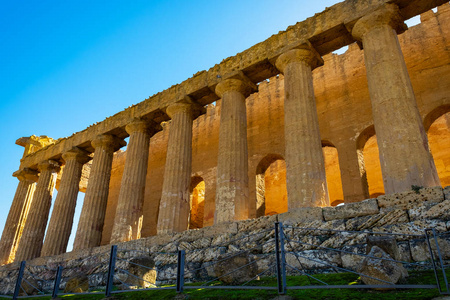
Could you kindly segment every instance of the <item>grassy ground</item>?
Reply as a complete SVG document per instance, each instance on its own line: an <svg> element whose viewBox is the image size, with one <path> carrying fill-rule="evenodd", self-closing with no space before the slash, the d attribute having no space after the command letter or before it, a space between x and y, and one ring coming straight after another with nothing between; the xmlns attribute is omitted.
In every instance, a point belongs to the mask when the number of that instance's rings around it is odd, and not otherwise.
<svg viewBox="0 0 450 300"><path fill-rule="evenodd" d="M389 300L412 299L432 299L441 295L436 289L402 289L386 291L378 291L366 289L309 289L305 290L288 290L287 295L295 299L376 299ZM241 290L209 289L204 289L186 289L183 293L178 295L174 290L151 290L121 293L114 294L109 299L224 299L228 300L235 299L272 299L278 296L277 290L264 290L260 289L250 290ZM313 275L317 278L332 285L348 285L360 283L358 276L351 273L340 273L338 274L325 274ZM404 284L434 284L434 273L431 271L417 271L409 273L410 275ZM316 284L313 280L305 276L288 276L287 281L287 286L302 286ZM98 294L84 295L66 295L59 298L65 300L94 299L105 299L104 294L99 292ZM260 286L269 286L276 287L276 278L272 277L266 277L253 283L253 285ZM214 282L210 285L219 285L219 282ZM196 283L195 286L201 285L201 283ZM41 299L51 299L43 297Z"/></svg>

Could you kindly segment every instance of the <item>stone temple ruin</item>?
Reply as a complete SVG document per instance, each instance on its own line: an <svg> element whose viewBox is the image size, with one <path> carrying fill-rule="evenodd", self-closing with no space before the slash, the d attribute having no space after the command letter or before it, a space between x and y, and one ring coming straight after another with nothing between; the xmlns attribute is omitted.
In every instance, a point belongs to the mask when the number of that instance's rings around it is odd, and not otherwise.
<svg viewBox="0 0 450 300"><path fill-rule="evenodd" d="M346 0L327 9L204 71L69 137L56 140L43 136L18 139L16 143L26 148L19 169L13 174L19 182L0 242L0 264L58 255L62 260L90 254L92 248L140 239L168 244L172 235L191 229L210 227L213 234L248 229L249 221L235 222L265 216L264 220L292 218L300 222L313 219L322 222L376 214L390 206L402 207L388 224L407 224L420 214L405 213L426 201L439 204L427 217L438 216L445 222L450 192L439 187L450 185L450 155L449 151L450 97L450 4L443 0ZM365 204L348 215L336 217L343 208L328 207L343 203L348 204L376 197L368 204L375 211L364 211ZM72 225L78 191L86 192L79 224ZM65 254L71 230L77 231L72 253ZM407 30L404 21L420 14L421 23ZM49 217L52 195L56 186L58 193ZM345 46L350 46L343 55L331 53ZM125 146L127 136L129 140L126 152L119 149Z"/></svg>

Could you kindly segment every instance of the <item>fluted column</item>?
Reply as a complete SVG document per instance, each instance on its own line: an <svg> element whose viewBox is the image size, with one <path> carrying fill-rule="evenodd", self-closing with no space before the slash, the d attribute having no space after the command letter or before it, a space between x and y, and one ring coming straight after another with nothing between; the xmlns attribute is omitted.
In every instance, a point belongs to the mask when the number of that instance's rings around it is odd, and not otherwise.
<svg viewBox="0 0 450 300"><path fill-rule="evenodd" d="M38 166L40 173L36 188L23 231L19 244L15 259L15 261L29 260L40 256L49 214L52 198L57 176L57 172L60 170L59 163L52 160L41 162Z"/></svg>
<svg viewBox="0 0 450 300"><path fill-rule="evenodd" d="M329 202L324 161L315 99L313 85L312 69L323 63L320 57L315 50L308 46L297 49L290 50L280 55L276 62L277 68L284 74L285 90L284 108L286 176L287 180L286 184L288 197L288 209L307 207L328 206Z"/></svg>
<svg viewBox="0 0 450 300"><path fill-rule="evenodd" d="M0 242L0 265L6 264L14 261L15 255L28 214L33 195L36 187L35 183L38 179L37 172L29 169L25 169L16 172L12 175L19 179L19 183L8 215L6 220L5 225Z"/></svg>
<svg viewBox="0 0 450 300"><path fill-rule="evenodd" d="M68 242L71 232L79 188L79 184L81 177L83 165L91 159L86 152L78 148L75 148L62 154L65 164L62 175L58 193L55 201L46 236L43 247L41 252L41 256L48 256L60 254L66 252Z"/></svg>
<svg viewBox="0 0 450 300"><path fill-rule="evenodd" d="M123 173L118 201L110 243L115 243L138 239L140 238L143 216L143 205L148 161L150 137L148 122L141 120L136 120L126 126L126 130L130 137L127 152L125 165Z"/></svg>
<svg viewBox="0 0 450 300"><path fill-rule="evenodd" d="M397 6L393 4L387 4L382 8L362 18L355 25L351 33L357 40L362 41L370 96L372 105L373 119L379 147L379 153L385 191L388 194L411 190L412 185L428 187L440 185L435 165L428 146L428 141L419 112L411 83L396 32L401 32L406 28Z"/></svg>
<svg viewBox="0 0 450 300"><path fill-rule="evenodd" d="M111 135L101 135L91 142L95 150L87 188L81 213L73 248L75 250L95 247L100 245L104 222L109 190L109 186L114 149L117 142L115 138Z"/></svg>
<svg viewBox="0 0 450 300"><path fill-rule="evenodd" d="M217 170L217 175L215 219L215 224L236 220L248 219L248 156L247 137L246 98L255 87L248 83L240 79L233 79L222 80L217 86L215 92L222 99L221 110L219 136L219 148Z"/></svg>
<svg viewBox="0 0 450 300"><path fill-rule="evenodd" d="M162 233L179 232L188 229L188 224L190 209L190 189L192 157L192 127L193 115L192 104L186 103L177 103L168 107L166 111L172 120L170 128L166 159L162 195L160 205L157 228L158 234Z"/></svg>

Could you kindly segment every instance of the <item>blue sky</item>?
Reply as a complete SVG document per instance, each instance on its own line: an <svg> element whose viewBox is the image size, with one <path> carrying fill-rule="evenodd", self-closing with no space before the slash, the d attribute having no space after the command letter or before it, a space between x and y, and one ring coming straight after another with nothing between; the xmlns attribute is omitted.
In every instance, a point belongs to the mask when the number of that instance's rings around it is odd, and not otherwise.
<svg viewBox="0 0 450 300"><path fill-rule="evenodd" d="M208 69L226 57L234 55L304 19L339 1L333 0L311 1L286 0L274 1L261 0L231 1L154 1L146 0L120 1L116 0L102 1L1 1L0 6L0 102L2 149L2 161L0 165L0 188L1 192L0 209L0 230L2 231L19 180L11 176L18 168L23 148L14 144L15 140L23 136L46 135L55 139L68 136L123 109L188 78L198 71ZM82 198L78 200L77 211L81 210ZM76 231L77 220L72 231Z"/></svg>

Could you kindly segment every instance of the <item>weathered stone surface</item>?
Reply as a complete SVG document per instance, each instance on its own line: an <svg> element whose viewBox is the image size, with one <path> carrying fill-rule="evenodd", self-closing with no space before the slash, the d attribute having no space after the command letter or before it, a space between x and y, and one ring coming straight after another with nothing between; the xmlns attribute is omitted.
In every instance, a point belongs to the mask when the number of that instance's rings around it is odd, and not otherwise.
<svg viewBox="0 0 450 300"><path fill-rule="evenodd" d="M42 286L38 281L31 277L25 277L21 284L21 289L19 293L20 296L37 295L42 287Z"/></svg>
<svg viewBox="0 0 450 300"><path fill-rule="evenodd" d="M377 232L398 233L404 235L397 238L404 240L412 237L407 236L409 235L423 235L426 228L434 228L439 231L442 232L446 231L446 223L442 221L436 220L418 220L413 222L405 223L395 224L383 227L374 227L372 231Z"/></svg>
<svg viewBox="0 0 450 300"><path fill-rule="evenodd" d="M285 213L279 214L277 216L279 222L283 223L283 225L287 225L298 226L304 225L313 221L323 221L322 208L320 207L305 207L299 208L292 209Z"/></svg>
<svg viewBox="0 0 450 300"><path fill-rule="evenodd" d="M442 202L437 204L432 202L426 202L416 208L408 209L408 213L412 221L418 220L429 219L438 219L444 221L450 221L450 200L445 200Z"/></svg>
<svg viewBox="0 0 450 300"><path fill-rule="evenodd" d="M397 242L394 236L373 236L369 235L367 237L366 250L366 254L369 254L372 249L372 247L376 246L378 247L385 252L395 260L399 260L400 258L400 252L398 247Z"/></svg>
<svg viewBox="0 0 450 300"><path fill-rule="evenodd" d="M339 253L335 251L323 250L305 250L307 251L297 252L296 255L292 253L286 253L286 263L289 265L301 270L310 269L332 269L333 266L341 266L342 262L341 257Z"/></svg>
<svg viewBox="0 0 450 300"><path fill-rule="evenodd" d="M226 255L219 256L219 262L215 265L214 270L215 275L218 279L226 284L233 285L238 285L250 280L256 276L258 268L256 263L250 263L255 260L253 260L248 253L244 253L231 257L228 254ZM248 266L244 267L242 266L249 264ZM238 270L238 268L242 268Z"/></svg>
<svg viewBox="0 0 450 300"><path fill-rule="evenodd" d="M273 215L271 216L266 216L253 219L249 220L245 220L238 223L238 230L242 232L242 231L246 231L260 229L264 229L276 226L274 224L278 219L278 215Z"/></svg>
<svg viewBox="0 0 450 300"><path fill-rule="evenodd" d="M392 208L408 209L413 208L421 204L426 201L433 203L438 203L444 201L444 195L443 191L441 187L430 187L426 188L421 188L416 191L413 190L405 192L388 195L384 195L377 198L379 207L381 208L394 209Z"/></svg>
<svg viewBox="0 0 450 300"><path fill-rule="evenodd" d="M363 282L368 285L385 285L390 283L394 284L398 282L404 277L408 276L408 273L404 267L397 263L385 259L393 260L391 256L390 256L380 248L374 245L368 255L372 257L376 257L378 259L366 257L362 262L361 266L358 272L367 276L360 276ZM373 278L369 278L369 276Z"/></svg>
<svg viewBox="0 0 450 300"><path fill-rule="evenodd" d="M345 219L363 216L378 214L379 210L378 206L377 199L370 199L354 203L350 203L345 205L334 207L323 207L323 214L325 221L328 221L338 219Z"/></svg>
<svg viewBox="0 0 450 300"><path fill-rule="evenodd" d="M155 268L155 262L152 258L148 257L140 257L136 258L132 258L129 262L128 272L132 274L128 276L125 282L132 286L136 286L144 288L154 287L156 280L157 275L157 271Z"/></svg>
<svg viewBox="0 0 450 300"><path fill-rule="evenodd" d="M342 267L348 269L355 271L357 271L361 264L364 259L364 255L366 254L366 246L364 245L356 245L354 246L346 246L342 247L342 250L347 252L345 252L341 253Z"/></svg>
<svg viewBox="0 0 450 300"><path fill-rule="evenodd" d="M346 220L346 230L355 231L360 231L377 227L381 227L396 224L409 222L408 214L404 210L396 209L391 211L385 212L369 216L359 217L353 218Z"/></svg>
<svg viewBox="0 0 450 300"><path fill-rule="evenodd" d="M76 276L71 278L67 281L66 286L64 290L64 293L78 293L85 292L89 290L89 278L85 275L78 275Z"/></svg>
<svg viewBox="0 0 450 300"><path fill-rule="evenodd" d="M444 193L444 197L446 200L450 200L450 186L446 186L443 191Z"/></svg>

